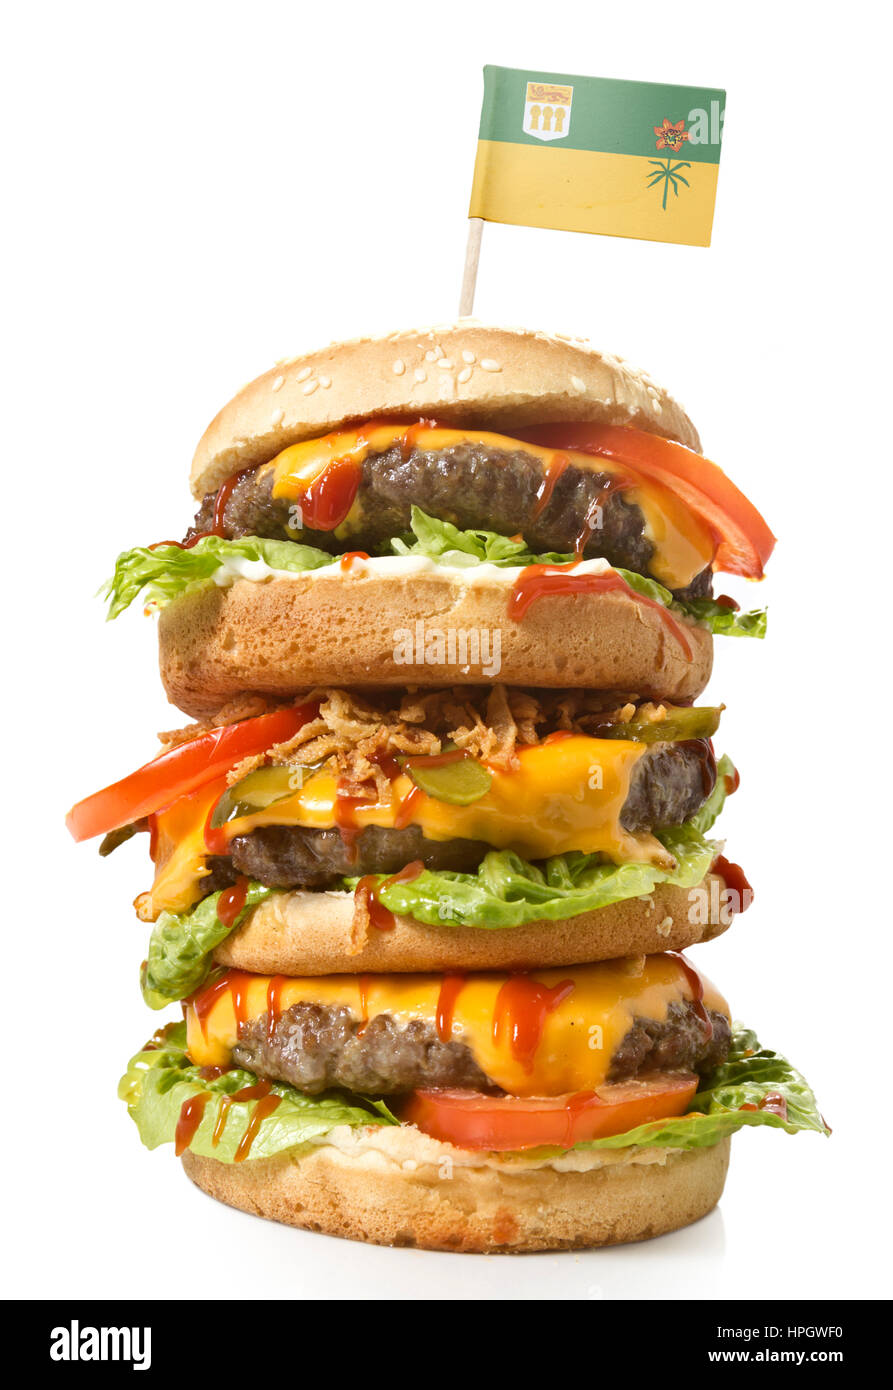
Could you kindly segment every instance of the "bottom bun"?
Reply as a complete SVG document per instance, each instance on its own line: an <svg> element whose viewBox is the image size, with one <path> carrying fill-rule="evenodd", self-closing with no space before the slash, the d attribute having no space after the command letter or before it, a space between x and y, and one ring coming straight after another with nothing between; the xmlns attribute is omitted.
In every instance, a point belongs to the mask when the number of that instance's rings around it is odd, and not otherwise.
<svg viewBox="0 0 893 1390"><path fill-rule="evenodd" d="M276 892L253 909L242 926L224 940L214 953L215 963L258 973L297 976L337 973L438 971L452 968L477 969L544 968L680 949L713 939L727 929L732 917L720 907L726 885L719 875L710 874L693 890L659 883L647 897L629 899L566 919L536 922L524 926L496 929L452 925L430 926L401 915L395 918L392 930L379 930L358 918L355 896L346 892ZM697 893L706 908L693 914L693 895Z"/></svg>
<svg viewBox="0 0 893 1390"><path fill-rule="evenodd" d="M186 1152L181 1159L190 1179L209 1195L243 1211L310 1231L384 1245L468 1253L518 1253L603 1246L638 1241L665 1234L695 1222L714 1208L722 1193L729 1160L729 1138L712 1147L685 1151L660 1149L609 1151L581 1171L560 1171L559 1166L525 1166L466 1160L473 1156L410 1130L390 1131L411 1141L417 1136L423 1161L394 1159L383 1145L351 1152L330 1144L236 1165Z"/></svg>

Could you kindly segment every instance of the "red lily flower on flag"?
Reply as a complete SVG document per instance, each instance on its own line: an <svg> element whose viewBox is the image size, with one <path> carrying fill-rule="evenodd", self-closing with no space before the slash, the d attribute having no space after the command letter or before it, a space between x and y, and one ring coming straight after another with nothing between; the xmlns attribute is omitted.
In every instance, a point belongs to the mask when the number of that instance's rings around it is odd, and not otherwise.
<svg viewBox="0 0 893 1390"><path fill-rule="evenodd" d="M652 127L657 138L656 147L659 150L666 148L678 153L681 149L684 142L690 138L689 133L685 128L685 122L683 118L675 124L665 117L661 126Z"/></svg>

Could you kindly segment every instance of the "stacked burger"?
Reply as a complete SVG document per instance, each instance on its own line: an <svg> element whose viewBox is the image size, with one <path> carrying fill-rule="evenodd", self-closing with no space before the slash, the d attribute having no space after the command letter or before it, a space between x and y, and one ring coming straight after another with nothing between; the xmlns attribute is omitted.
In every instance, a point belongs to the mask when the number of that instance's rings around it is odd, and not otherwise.
<svg viewBox="0 0 893 1390"><path fill-rule="evenodd" d="M68 825L77 839L103 834L103 854L145 829L156 873L135 907L152 929L140 982L150 1009L180 1003L185 1020L163 1025L129 1064L120 1089L145 1145L173 1142L192 1181L227 1204L300 1227L382 1243L464 1251L525 1251L624 1242L677 1229L711 1210L723 1189L732 1132L745 1126L824 1130L811 1090L789 1064L732 1021L726 1001L682 952L723 932L751 898L744 875L709 834L739 776L713 749L723 707L699 701L712 669L713 635L762 637L766 618L712 592L715 572L760 579L774 542L763 518L700 448L691 420L650 378L576 340L462 323L339 344L278 364L224 407L198 444L190 480L200 508L185 537L124 552L107 589L114 617L138 597L159 617L161 677L170 700L194 721L166 735L154 761L72 809Z"/></svg>

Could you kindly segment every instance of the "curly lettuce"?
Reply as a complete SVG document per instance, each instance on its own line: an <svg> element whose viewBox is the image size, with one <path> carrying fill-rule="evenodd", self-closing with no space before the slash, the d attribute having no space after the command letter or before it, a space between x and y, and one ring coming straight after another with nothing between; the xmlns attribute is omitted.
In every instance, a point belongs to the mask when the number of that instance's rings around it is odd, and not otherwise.
<svg viewBox="0 0 893 1390"><path fill-rule="evenodd" d="M211 1080L202 1075L186 1053L186 1027L182 1022L160 1030L152 1041L132 1057L117 1090L136 1124L143 1144L150 1149L174 1140L183 1103L203 1094L207 1096L200 1123L188 1146L194 1153L232 1163L258 1104L257 1099L231 1100L234 1093L257 1084L257 1075L236 1067ZM285 1082L272 1084L272 1093L280 1099L276 1109L262 1119L247 1156L253 1160L292 1150L323 1135L338 1125L374 1126L398 1123L382 1101L365 1101L339 1092L308 1097Z"/></svg>
<svg viewBox="0 0 893 1390"><path fill-rule="evenodd" d="M143 593L146 606L158 611L175 600L211 584L224 585L240 577L266 579L273 572L303 573L334 563L336 557L314 547L290 541L249 537L231 540L212 535L202 537L190 550L168 542L153 548L139 547L120 554L113 575L102 587L99 594L108 600L108 619L115 619ZM535 564L570 564L576 557L566 552L533 553L524 541L481 529L462 530L412 506L409 535L390 540L392 551L399 556L420 556L455 569L487 563L503 568L521 568ZM630 588L717 635L764 637L766 629L766 610L741 613L708 599L677 601L671 592L656 581L624 569L614 567Z"/></svg>
<svg viewBox="0 0 893 1390"><path fill-rule="evenodd" d="M244 905L232 923L225 925L216 914L221 892L210 894L189 912L176 914L165 911L160 914L153 927L146 959L141 969L141 985L144 1001L150 1008L158 1010L195 992L204 981L209 971L213 951L229 934L237 928L256 905L270 895L272 890L252 881L248 886Z"/></svg>
<svg viewBox="0 0 893 1390"><path fill-rule="evenodd" d="M762 1048L753 1032L736 1023L727 1062L703 1077L688 1114L656 1121L610 1137L573 1145L579 1149L671 1148L683 1150L710 1147L743 1127L764 1126L783 1129L790 1135L804 1130L830 1134L806 1080L779 1054ZM187 1145L192 1152L227 1163L233 1162L257 1107L258 1099L231 1100L233 1094L258 1083L256 1075L238 1067L210 1080L192 1063L186 1050L185 1024L179 1023L163 1029L131 1059L117 1089L148 1149L174 1141L183 1104L202 1095L206 1097L199 1124ZM274 1082L271 1089L280 1104L262 1119L245 1158L250 1161L296 1150L312 1141L320 1142L335 1126L387 1126L399 1123L384 1101L337 1092L308 1097L287 1083ZM525 1150L524 1157L548 1157L561 1149Z"/></svg>
<svg viewBox="0 0 893 1390"><path fill-rule="evenodd" d="M100 595L108 600L108 620L114 619L129 607L142 592L146 606L160 610L175 600L226 577L251 576L243 562L254 563L264 576L270 570L301 572L313 570L332 563L332 556L316 548L288 541L249 537L231 540L208 534L189 549L168 542L155 547L138 547L119 554L112 577L99 590Z"/></svg>

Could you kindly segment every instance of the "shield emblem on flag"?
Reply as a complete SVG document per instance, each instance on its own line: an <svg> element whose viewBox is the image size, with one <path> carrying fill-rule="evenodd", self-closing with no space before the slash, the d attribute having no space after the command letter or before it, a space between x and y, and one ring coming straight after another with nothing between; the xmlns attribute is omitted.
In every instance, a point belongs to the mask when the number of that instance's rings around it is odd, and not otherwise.
<svg viewBox="0 0 893 1390"><path fill-rule="evenodd" d="M573 87L551 83L527 82L523 126L524 133L541 140L550 141L565 137L569 133L573 92Z"/></svg>

